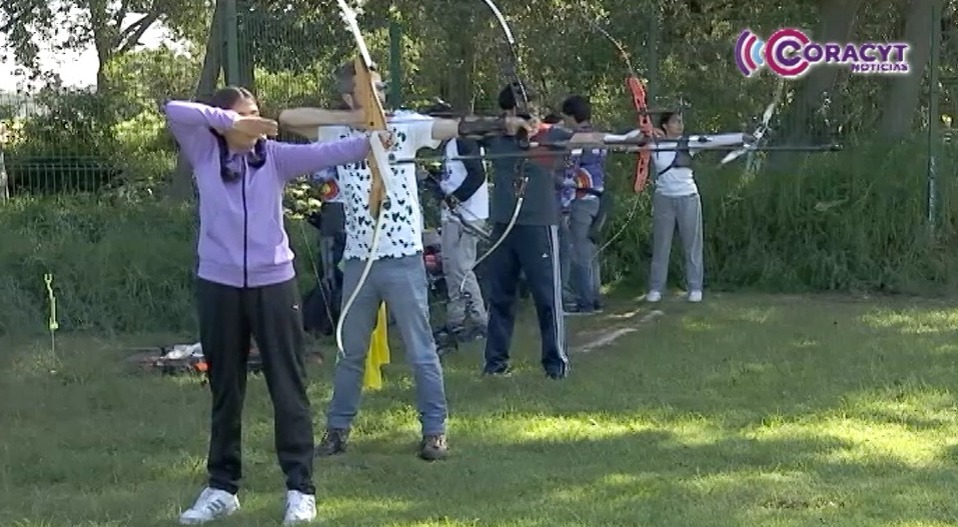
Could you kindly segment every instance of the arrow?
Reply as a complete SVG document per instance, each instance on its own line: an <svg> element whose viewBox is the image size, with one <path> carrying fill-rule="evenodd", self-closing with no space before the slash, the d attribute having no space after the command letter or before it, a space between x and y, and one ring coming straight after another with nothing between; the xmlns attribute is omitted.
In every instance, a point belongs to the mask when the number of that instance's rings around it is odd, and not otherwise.
<svg viewBox="0 0 958 527"><path fill-rule="evenodd" d="M574 153L572 149L538 152L531 153L527 152L519 152L504 154L461 156L454 157L447 159L440 156L399 159L391 156L389 164L427 163L431 163L455 160L465 160L553 156L560 157ZM575 145L577 149L590 148L605 148L611 153L636 153L644 150L657 151L677 151L682 149L675 146L664 147L660 143L654 146L591 144L579 144ZM808 152L838 152L844 150L844 146L839 144L827 144L825 145L791 146L784 145L776 146L764 146L756 147L751 151L785 151ZM709 147L709 150L721 151L738 150L742 146L734 145Z"/></svg>

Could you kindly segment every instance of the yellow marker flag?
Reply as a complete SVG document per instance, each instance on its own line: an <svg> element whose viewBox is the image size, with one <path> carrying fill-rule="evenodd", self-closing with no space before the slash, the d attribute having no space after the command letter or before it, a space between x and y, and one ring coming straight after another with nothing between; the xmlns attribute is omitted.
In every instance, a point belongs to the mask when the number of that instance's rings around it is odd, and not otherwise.
<svg viewBox="0 0 958 527"><path fill-rule="evenodd" d="M370 345L365 364L363 384L363 389L378 390L383 386L381 366L390 362L390 354L387 336L387 329L388 321L385 303L382 303L379 310L377 324L371 336Z"/></svg>

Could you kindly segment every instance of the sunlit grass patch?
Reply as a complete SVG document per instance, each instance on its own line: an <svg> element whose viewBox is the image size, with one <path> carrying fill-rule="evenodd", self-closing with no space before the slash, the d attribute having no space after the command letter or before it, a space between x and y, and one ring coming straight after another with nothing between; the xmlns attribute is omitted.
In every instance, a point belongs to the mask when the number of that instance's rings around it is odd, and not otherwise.
<svg viewBox="0 0 958 527"><path fill-rule="evenodd" d="M863 316L864 322L874 327L896 329L904 333L920 334L925 333L934 333L950 331L958 331L958 309L913 309L900 310L884 309L876 310Z"/></svg>
<svg viewBox="0 0 958 527"><path fill-rule="evenodd" d="M504 379L480 378L481 345L468 345L444 358L450 407L451 459L430 465L414 458L418 427L411 377L397 342L382 391L365 393L348 454L315 461L321 516L325 525L465 526L646 525L654 526L953 525L958 518L954 489L958 487L957 363L951 333L956 318L940 314L941 306L901 305L743 295L714 295L698 306L674 298L655 307L666 314L650 324L637 322L648 308L628 301L599 317L569 320L574 331L600 332L605 325L637 328L604 348L573 356L572 376L559 383L542 378L535 324L519 323L514 348L515 376ZM101 339L64 335L54 355L46 342L10 345L0 377L0 526L168 526L203 486L209 410L209 392L193 378L134 374L123 359L132 347L161 337ZM244 427L243 511L224 526L278 525L282 513L283 479L275 459L271 408L261 376L250 380ZM316 434L322 431L332 361L310 371ZM902 332L905 312L924 330Z"/></svg>

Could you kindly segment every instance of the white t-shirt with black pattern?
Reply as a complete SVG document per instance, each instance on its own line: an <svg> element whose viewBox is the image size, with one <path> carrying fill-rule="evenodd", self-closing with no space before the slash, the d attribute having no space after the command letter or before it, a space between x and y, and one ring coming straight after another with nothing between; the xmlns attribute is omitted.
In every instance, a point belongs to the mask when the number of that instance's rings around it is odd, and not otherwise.
<svg viewBox="0 0 958 527"><path fill-rule="evenodd" d="M419 200L415 163L390 164L391 173L383 175L390 206L386 209L378 246L374 259L391 258L414 255L423 251L422 238L423 217ZM364 259L368 257L376 222L369 212L368 203L372 176L367 164L364 162L337 167L346 214L346 244L344 252L344 259ZM398 159L413 158L421 148L437 148L440 142L432 138L433 118L415 112L401 111L390 116L388 125L394 136L395 143L388 153ZM341 131L341 137L351 137L365 132L347 128Z"/></svg>

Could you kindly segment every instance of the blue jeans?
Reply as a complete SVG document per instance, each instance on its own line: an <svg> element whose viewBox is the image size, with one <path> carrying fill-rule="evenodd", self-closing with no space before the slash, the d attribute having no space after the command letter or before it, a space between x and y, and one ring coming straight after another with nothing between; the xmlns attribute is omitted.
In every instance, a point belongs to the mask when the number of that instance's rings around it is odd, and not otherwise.
<svg viewBox="0 0 958 527"><path fill-rule="evenodd" d="M443 373L429 320L426 275L422 253L398 258L385 258L374 262L366 282L344 319L343 336L344 356L339 358L334 375L334 389L327 413L327 428L348 429L359 410L364 369L372 332L375 328L380 304L384 301L401 334L406 357L413 370L416 384L416 398L423 435L444 434L447 412ZM358 259L346 259L344 265L343 302L352 295L366 262Z"/></svg>

